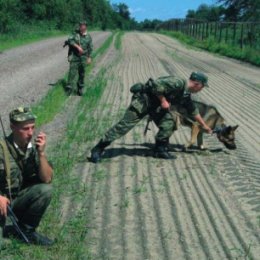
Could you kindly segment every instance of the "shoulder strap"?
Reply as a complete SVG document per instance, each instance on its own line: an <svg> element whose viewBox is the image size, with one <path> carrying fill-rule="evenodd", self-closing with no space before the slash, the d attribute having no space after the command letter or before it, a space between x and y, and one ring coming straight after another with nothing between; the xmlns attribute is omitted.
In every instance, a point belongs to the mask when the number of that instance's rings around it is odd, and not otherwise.
<svg viewBox="0 0 260 260"><path fill-rule="evenodd" d="M7 149L8 147L8 150L10 154L13 158L21 171L23 172L23 165L21 161L19 161L17 153L14 147L7 141L5 142Z"/></svg>
<svg viewBox="0 0 260 260"><path fill-rule="evenodd" d="M0 146L2 147L4 159L4 166L6 173L6 179L8 187L10 199L11 197L11 171L10 160L8 148L6 143L5 140L0 140Z"/></svg>

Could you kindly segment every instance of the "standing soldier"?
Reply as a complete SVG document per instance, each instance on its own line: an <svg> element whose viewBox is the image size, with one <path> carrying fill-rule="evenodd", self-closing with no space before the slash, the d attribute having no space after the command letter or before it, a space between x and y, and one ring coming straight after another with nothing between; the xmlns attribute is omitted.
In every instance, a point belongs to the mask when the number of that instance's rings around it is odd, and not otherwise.
<svg viewBox="0 0 260 260"><path fill-rule="evenodd" d="M92 39L90 35L87 31L87 26L86 22L80 22L79 26L79 30L76 30L74 34L68 38L69 51L68 60L70 62L70 66L68 78L67 90L70 95L75 88L77 76L78 76L77 88L77 92L79 96L83 96L84 81L86 64L87 65L91 64L92 60L91 56L93 49Z"/></svg>
<svg viewBox="0 0 260 260"><path fill-rule="evenodd" d="M169 110L171 104L180 105L186 108L190 116L194 118L208 133L213 132L206 124L200 115L198 110L191 99L191 93L196 93L202 90L204 86L208 86L208 79L202 72L193 72L190 77L188 83L186 80L173 76L161 77L156 80L151 79L150 78L146 84L138 83L132 86L130 90L133 94L131 103L124 116L115 126L111 128L91 151L91 160L95 163L100 161L105 148L115 140L126 134L129 131L147 115L153 120L159 129L159 131L156 136L156 143L154 152L154 156L158 158L168 159L177 157L170 156L168 150L169 138L176 129L176 124Z"/></svg>
<svg viewBox="0 0 260 260"><path fill-rule="evenodd" d="M52 194L52 188L51 183L53 175L53 170L46 157L45 152L46 140L46 136L42 131L38 134L35 140L35 147L31 142L35 129L35 121L36 117L29 108L20 107L14 110L10 114L10 124L12 133L0 141L0 230L2 229L0 236L1 241L3 236L4 238L13 237L22 239L14 226L6 226L5 221L8 214L8 205L10 206L15 215L18 220L18 227L28 239L29 243L46 246L52 245L53 241L35 231L41 220L41 219L51 200Z"/></svg>

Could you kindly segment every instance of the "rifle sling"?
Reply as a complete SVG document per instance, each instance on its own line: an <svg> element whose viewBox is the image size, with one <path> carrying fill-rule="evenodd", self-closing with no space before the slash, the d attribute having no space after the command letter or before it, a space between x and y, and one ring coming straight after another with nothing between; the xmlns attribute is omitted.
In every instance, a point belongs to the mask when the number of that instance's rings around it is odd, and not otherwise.
<svg viewBox="0 0 260 260"><path fill-rule="evenodd" d="M12 201L11 192L11 170L9 154L8 148L6 142L7 141L1 140L0 141L0 146L2 147L4 159L4 166L6 173L6 179L8 187L9 196Z"/></svg>

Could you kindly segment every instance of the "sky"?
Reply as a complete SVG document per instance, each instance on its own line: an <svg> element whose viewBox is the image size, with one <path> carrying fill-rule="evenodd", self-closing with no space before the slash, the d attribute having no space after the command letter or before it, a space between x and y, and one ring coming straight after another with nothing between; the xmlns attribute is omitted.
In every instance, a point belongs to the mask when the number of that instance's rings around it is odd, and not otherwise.
<svg viewBox="0 0 260 260"><path fill-rule="evenodd" d="M111 3L123 3L127 4L130 10L132 17L138 21L142 21L147 18L148 19L156 19L165 20L173 18L185 18L186 14L189 9L193 9L196 10L199 5L204 3L209 5L213 4L217 2L217 0L145 0L111 0Z"/></svg>

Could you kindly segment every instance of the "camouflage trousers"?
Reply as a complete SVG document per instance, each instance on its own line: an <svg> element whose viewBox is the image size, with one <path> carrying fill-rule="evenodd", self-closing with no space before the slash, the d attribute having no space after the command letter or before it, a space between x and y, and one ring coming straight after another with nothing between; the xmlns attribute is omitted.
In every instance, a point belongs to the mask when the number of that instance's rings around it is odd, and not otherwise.
<svg viewBox="0 0 260 260"><path fill-rule="evenodd" d="M70 85L74 91L76 87L76 84L77 86L77 88L80 89L84 88L85 72L86 66L86 62L80 61L71 61L70 64L69 72L68 77L68 85ZM77 84L76 83L77 80Z"/></svg>
<svg viewBox="0 0 260 260"><path fill-rule="evenodd" d="M122 119L106 133L102 139L103 142L112 142L117 139L123 136L127 133L136 125L146 116L149 115L157 126L159 130L155 138L157 142L168 140L173 133L176 129L176 123L173 118L169 111L154 107L149 102L149 98L144 94L134 94L130 105L127 109Z"/></svg>
<svg viewBox="0 0 260 260"><path fill-rule="evenodd" d="M28 187L21 190L15 198L12 203L12 208L20 224L27 225L33 228L37 228L41 220L43 215L47 208L50 203L52 195L52 187L50 184L46 184L40 183L42 184L36 184ZM5 224L5 219L2 217L0 217L0 229L2 229ZM0 235L0 241L2 236L2 231Z"/></svg>

